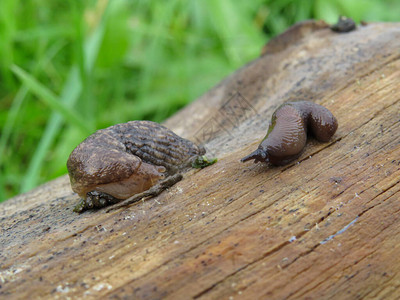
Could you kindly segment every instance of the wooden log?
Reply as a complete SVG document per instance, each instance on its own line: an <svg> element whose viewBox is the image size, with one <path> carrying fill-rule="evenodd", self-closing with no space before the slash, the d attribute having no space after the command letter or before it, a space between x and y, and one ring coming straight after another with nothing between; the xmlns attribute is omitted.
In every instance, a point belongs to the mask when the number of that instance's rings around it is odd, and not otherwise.
<svg viewBox="0 0 400 300"><path fill-rule="evenodd" d="M400 297L400 184L400 23L377 23L361 26L349 33L334 33L325 25L306 22L271 42L263 51L264 55L240 69L203 96L168 120L166 125L180 135L205 144L209 153L219 158L218 163L207 168L185 174L185 179L159 196L106 214L103 210L85 212L81 215L71 212L79 197L70 190L68 178L64 176L0 205L0 298L79 298L198 299L395 299ZM240 163L239 159L254 150L266 132L271 115L280 104L290 100L310 100L325 106L338 118L339 129L330 143L308 142L306 149L298 161L283 167L270 167L260 164Z"/></svg>

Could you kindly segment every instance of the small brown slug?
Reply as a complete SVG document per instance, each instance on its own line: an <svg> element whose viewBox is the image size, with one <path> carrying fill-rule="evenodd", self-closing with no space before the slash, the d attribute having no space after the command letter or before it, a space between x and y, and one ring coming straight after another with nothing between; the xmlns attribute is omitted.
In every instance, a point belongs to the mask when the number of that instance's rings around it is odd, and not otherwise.
<svg viewBox="0 0 400 300"><path fill-rule="evenodd" d="M340 33L346 33L352 31L356 29L356 23L350 18L348 18L344 16L340 16L337 23L331 26L331 30Z"/></svg>
<svg viewBox="0 0 400 300"><path fill-rule="evenodd" d="M167 128L157 123L149 121L131 121L127 123L118 124L98 131L88 137L73 150L68 159L67 166L72 189L83 199L73 210L79 212L92 208L99 208L111 204L117 203L134 195L147 190L163 181L173 184L180 180L183 176L175 176L173 181L167 179L190 167L194 160L205 153L205 148L196 145L190 141L180 137ZM161 184L164 190L166 188L165 184ZM156 194L152 189L152 195Z"/></svg>
<svg viewBox="0 0 400 300"><path fill-rule="evenodd" d="M254 159L255 163L260 162L268 162L274 165L284 165L298 158L304 149L306 142L308 129L312 133L317 140L323 142L327 142L337 130L338 124L336 119L330 111L324 107L315 103L307 101L297 101L293 102L288 102L282 105L273 113L270 126L266 135L257 149L252 153L241 159L241 163Z"/></svg>

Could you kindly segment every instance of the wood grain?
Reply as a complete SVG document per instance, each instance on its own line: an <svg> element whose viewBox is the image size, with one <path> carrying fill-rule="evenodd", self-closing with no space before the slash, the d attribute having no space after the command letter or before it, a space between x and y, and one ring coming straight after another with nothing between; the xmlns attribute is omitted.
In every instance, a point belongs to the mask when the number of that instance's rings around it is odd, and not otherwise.
<svg viewBox="0 0 400 300"><path fill-rule="evenodd" d="M322 26L297 36L285 34L283 43L277 37L266 49L273 49L240 69L190 105L165 122L166 126L184 137L204 143L210 154L218 156L218 163L202 170L188 172L183 180L159 196L107 214L100 210L77 215L71 211L79 198L71 191L66 175L28 193L15 197L0 205L0 298L15 299L37 298L188 299L394 299L400 298L400 104L400 23L373 23L346 34L337 34ZM283 167L268 167L262 164L240 163L239 159L255 149L266 132L272 112L283 102L297 99L314 101L328 108L338 119L339 129L330 143L319 143L311 139L299 161ZM289 36L293 36L294 44L287 43Z"/></svg>

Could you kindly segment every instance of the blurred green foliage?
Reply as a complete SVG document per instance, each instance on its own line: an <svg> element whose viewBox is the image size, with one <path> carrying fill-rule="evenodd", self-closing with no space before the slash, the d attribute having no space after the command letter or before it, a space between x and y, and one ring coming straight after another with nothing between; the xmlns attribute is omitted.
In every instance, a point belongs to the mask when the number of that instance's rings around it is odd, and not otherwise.
<svg viewBox="0 0 400 300"><path fill-rule="evenodd" d="M242 1L226 0L148 1L140 0L84 1L68 0L0 0L0 201L19 193L27 191L41 183L66 173L65 163L69 154L75 146L96 129L135 119L146 119L161 121L206 91L231 72L258 56L262 47L269 38L280 33L297 21L314 18L334 23L340 14L351 17L356 21L399 21L400 2L396 0L389 1L375 0L283 0L279 1L265 0Z"/></svg>

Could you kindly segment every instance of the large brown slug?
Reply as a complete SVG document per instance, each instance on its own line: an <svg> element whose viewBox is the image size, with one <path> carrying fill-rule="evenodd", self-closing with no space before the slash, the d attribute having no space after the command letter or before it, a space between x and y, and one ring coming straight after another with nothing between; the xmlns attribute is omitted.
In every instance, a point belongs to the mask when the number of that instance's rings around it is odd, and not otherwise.
<svg viewBox="0 0 400 300"><path fill-rule="evenodd" d="M163 180L172 184L181 179L181 175L173 177L183 170L189 168L192 162L205 153L204 148L196 145L190 141L180 137L164 126L150 121L131 121L131 122L119 124L97 131L86 139L73 150L68 159L67 164L72 189L83 199L75 208L75 212L81 212L87 209L103 207L120 201L147 190ZM170 177L176 178L173 180L165 180Z"/></svg>
<svg viewBox="0 0 400 300"><path fill-rule="evenodd" d="M337 130L338 124L336 119L330 111L324 107L315 103L307 101L298 101L294 102L288 102L282 105L273 113L270 126L266 135L259 146L257 150L240 160L243 162L254 159L255 163L260 162L266 162L277 166L286 164L298 158L304 149L306 142L308 129L312 133L317 140L323 142L327 142Z"/></svg>

